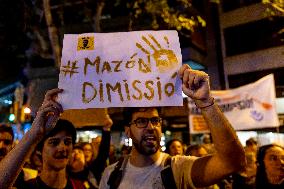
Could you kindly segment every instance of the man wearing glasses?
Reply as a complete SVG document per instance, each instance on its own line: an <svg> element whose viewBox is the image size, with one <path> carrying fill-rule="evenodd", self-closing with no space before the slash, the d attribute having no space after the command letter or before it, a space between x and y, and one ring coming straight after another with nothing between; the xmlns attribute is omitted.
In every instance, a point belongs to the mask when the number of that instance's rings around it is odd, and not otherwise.
<svg viewBox="0 0 284 189"><path fill-rule="evenodd" d="M14 136L12 128L4 124L2 125L0 125L0 162L12 148L12 147Z"/></svg>
<svg viewBox="0 0 284 189"><path fill-rule="evenodd" d="M227 176L242 169L245 165L245 160L244 151L237 137L235 132L228 121L215 103L214 99L211 95L209 85L209 76L204 72L193 70L187 65L183 65L179 71L179 76L182 80L182 84L183 92L194 100L197 107L201 109L202 114L210 128L213 140L216 150L215 154L199 158L188 156L175 156L171 158L170 164L174 179L174 187L167 185L164 180L168 180L161 177L161 172L165 166L168 159L168 155L160 151L160 143L162 131L162 120L159 114L158 108L153 107L143 108L126 108L124 112L124 120L126 124L125 131L126 135L132 139L133 147L129 157L124 160L119 169L121 172L118 174L112 174L118 168L118 163L108 166L103 175L100 185L100 189L112 189L116 188L121 189L130 189L134 188L145 189L179 188L180 189L200 187L205 187L216 183Z"/></svg>

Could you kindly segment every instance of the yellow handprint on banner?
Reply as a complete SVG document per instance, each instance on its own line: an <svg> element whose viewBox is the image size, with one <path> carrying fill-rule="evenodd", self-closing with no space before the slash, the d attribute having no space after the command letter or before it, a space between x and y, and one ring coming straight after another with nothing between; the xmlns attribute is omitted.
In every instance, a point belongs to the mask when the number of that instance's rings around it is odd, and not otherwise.
<svg viewBox="0 0 284 189"><path fill-rule="evenodd" d="M139 43L136 43L136 46L146 54L148 59L148 63L150 64L150 56L152 56L153 57L159 72L161 73L166 72L175 68L178 63L178 61L174 51L169 49L169 41L167 37L165 36L164 35L164 39L167 44L167 49L163 48L153 35L149 34L149 37L154 43L157 47L157 48L144 36L142 36L142 40L152 49L154 50L153 54L152 54L147 50Z"/></svg>

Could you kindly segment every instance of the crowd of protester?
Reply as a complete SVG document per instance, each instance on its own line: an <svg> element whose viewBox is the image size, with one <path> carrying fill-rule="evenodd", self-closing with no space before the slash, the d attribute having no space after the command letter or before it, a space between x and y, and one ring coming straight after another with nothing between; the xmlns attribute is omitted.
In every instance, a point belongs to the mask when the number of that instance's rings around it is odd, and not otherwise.
<svg viewBox="0 0 284 189"><path fill-rule="evenodd" d="M233 189L284 189L284 147L274 144L259 146L256 140L252 138L246 141L246 146L242 147L233 129L210 95L208 75L203 72L192 70L184 65L178 72L183 81L183 90L185 94L194 99L197 107L201 109L211 131L211 135L204 135L202 144L186 145L180 139L173 139L167 142L165 152L161 152L160 141L162 120L159 113L159 108L154 107L140 108L125 108L124 112L125 128L125 133L133 142L133 147L123 146L119 149L121 155L117 156L116 150L110 139L111 128L113 123L110 117L106 119L102 129L102 137L91 140L92 142L76 143L76 130L73 124L66 120L58 119L63 110L60 104L55 100L58 93L62 92L61 88L48 91L33 123L32 128L28 131L17 145L13 146L14 135L11 127L6 125L0 125L0 188L6 189L12 187L22 189L32 188L41 189L63 188L68 189L82 189L147 188L166 188Z"/></svg>
<svg viewBox="0 0 284 189"><path fill-rule="evenodd" d="M246 141L246 145L244 146L246 161L247 164L244 170L229 176L228 178L208 187L204 187L201 189L257 189L261 188L266 189L283 188L284 180L284 148L276 144L271 144L258 147L257 139L251 138ZM81 188L87 188L94 189L99 187L99 182L106 166L126 157L131 151L131 146L122 145L120 149L110 149L110 146L114 146L110 142L110 136L111 120L108 120L108 123L102 128L102 137L94 138L91 143L83 142L74 144L71 157L68 163L68 173L73 180L72 181ZM186 145L179 139L171 139L166 144L166 148L165 152L172 156L181 155L203 157L215 151L212 143L204 141L200 144ZM41 149L42 148L39 144L37 147L26 161L22 171L17 181L22 185L21 179L26 180L34 179L41 174L42 166ZM8 125L2 124L0 127L0 161L12 149L14 136L12 128ZM111 154L116 161L112 162L109 159ZM206 133L204 137L209 138ZM208 143L209 145L211 149L208 149ZM94 146L94 141L97 141ZM15 185L17 188L17 183Z"/></svg>

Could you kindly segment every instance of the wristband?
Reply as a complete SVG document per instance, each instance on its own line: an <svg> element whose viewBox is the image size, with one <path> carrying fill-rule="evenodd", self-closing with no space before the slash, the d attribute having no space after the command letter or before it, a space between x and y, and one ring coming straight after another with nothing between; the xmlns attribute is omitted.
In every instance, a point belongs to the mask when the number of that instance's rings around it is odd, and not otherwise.
<svg viewBox="0 0 284 189"><path fill-rule="evenodd" d="M212 96L212 102L210 104L203 106L199 106L195 103L197 107L197 108L202 109L208 108L209 107L215 104L215 100Z"/></svg>

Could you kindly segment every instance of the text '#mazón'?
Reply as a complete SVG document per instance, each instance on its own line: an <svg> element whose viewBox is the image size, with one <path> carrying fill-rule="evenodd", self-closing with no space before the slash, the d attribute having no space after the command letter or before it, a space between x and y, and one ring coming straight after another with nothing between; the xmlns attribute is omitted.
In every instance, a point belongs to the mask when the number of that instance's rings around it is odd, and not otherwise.
<svg viewBox="0 0 284 189"><path fill-rule="evenodd" d="M129 69L133 69L137 64L138 68L138 71L143 73L147 73L152 72L151 68L150 57L148 57L148 61L146 64L143 59L139 58L138 61L135 61L134 58L136 55L135 53L132 57L131 55L131 59L125 62L117 60L118 61L113 61L107 62L109 61L103 61L102 63L100 56L97 56L93 62L88 58L85 58L84 73L84 75L87 75L90 68L95 68L95 73L98 74L108 73L117 72L121 72L122 70L120 69L124 68Z"/></svg>

